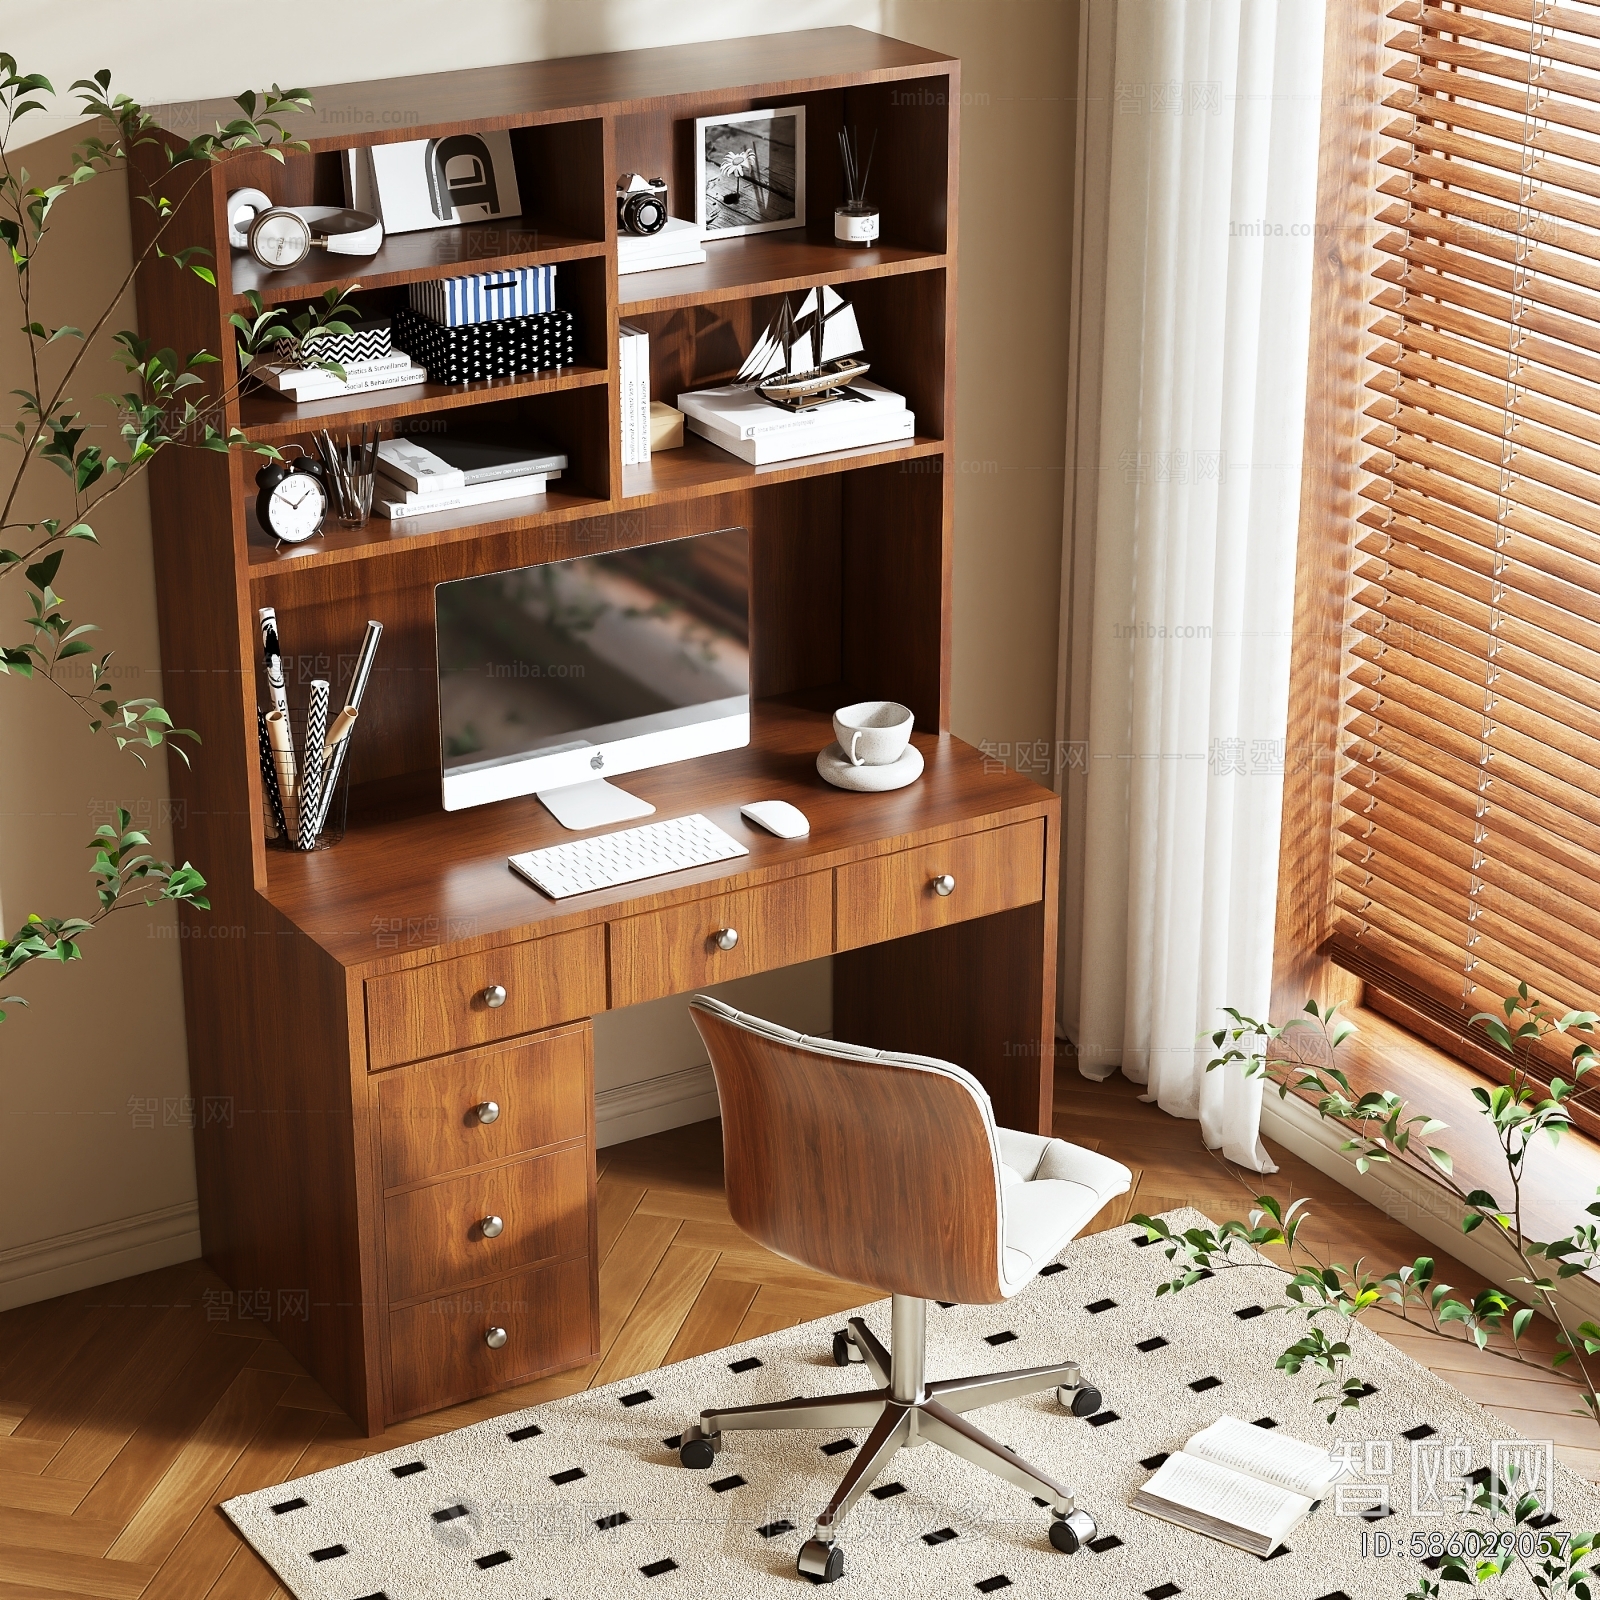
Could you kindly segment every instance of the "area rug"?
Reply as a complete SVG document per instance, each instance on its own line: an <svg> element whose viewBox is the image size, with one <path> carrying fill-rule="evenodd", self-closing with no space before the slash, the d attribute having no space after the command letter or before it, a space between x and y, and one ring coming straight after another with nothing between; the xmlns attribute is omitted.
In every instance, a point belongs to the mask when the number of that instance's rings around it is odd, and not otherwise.
<svg viewBox="0 0 1600 1600"><path fill-rule="evenodd" d="M1277 1280L1262 1272L1222 1273L1173 1297L1154 1294L1172 1268L1139 1229L1122 1227L1074 1242L1019 1298L998 1306L929 1308L930 1379L1074 1358L1104 1395L1104 1410L1088 1420L1067 1416L1050 1393L973 1413L978 1425L1073 1488L1100 1528L1092 1547L1066 1556L1048 1544L1048 1513L1025 1494L933 1446L901 1451L843 1527L846 1576L829 1591L839 1596L1101 1595L1150 1600L1382 1600L1405 1595L1425 1573L1421 1560L1464 1527L1452 1495L1462 1479L1495 1463L1546 1473L1551 1532L1600 1527L1600 1492L1376 1335L1353 1328L1354 1368L1374 1387L1360 1408L1326 1425L1313 1374L1285 1375L1272 1363L1304 1326L1272 1311ZM863 1434L732 1434L709 1472L679 1466L676 1435L704 1408L871 1386L864 1367L835 1368L829 1346L837 1318L801 1326L226 1502L222 1508L298 1600L482 1600L486 1597L760 1596L804 1593L794 1557ZM1354 1469L1343 1485L1266 1561L1135 1512L1128 1502L1166 1453L1224 1413L1346 1451ZM859 1313L888 1341L886 1300ZM1204 1224L1199 1212L1168 1213L1175 1227ZM1497 1593L1534 1592L1516 1581Z"/></svg>

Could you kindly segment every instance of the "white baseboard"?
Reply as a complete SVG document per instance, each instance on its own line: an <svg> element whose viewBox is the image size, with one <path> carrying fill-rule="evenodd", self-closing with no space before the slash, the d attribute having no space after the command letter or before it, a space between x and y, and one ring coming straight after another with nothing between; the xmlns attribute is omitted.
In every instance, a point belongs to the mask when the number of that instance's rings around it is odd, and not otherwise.
<svg viewBox="0 0 1600 1600"><path fill-rule="evenodd" d="M201 1252L197 1201L191 1201L0 1251L0 1311L198 1258Z"/></svg>
<svg viewBox="0 0 1600 1600"><path fill-rule="evenodd" d="M596 1093L596 1147L607 1146L719 1116L720 1107L712 1068L708 1062L695 1067Z"/></svg>
<svg viewBox="0 0 1600 1600"><path fill-rule="evenodd" d="M1520 1297L1524 1293L1514 1281L1521 1269L1483 1240L1490 1233L1487 1225L1468 1235L1460 1231L1464 1208L1445 1187L1397 1163L1379 1163L1362 1175L1356 1169L1354 1155L1339 1148L1346 1137L1339 1125L1322 1118L1310 1104L1292 1094L1283 1100L1270 1090L1263 1100L1261 1133L1279 1144L1501 1288ZM1579 1314L1577 1319L1600 1319L1600 1283L1585 1275L1564 1281L1560 1294Z"/></svg>

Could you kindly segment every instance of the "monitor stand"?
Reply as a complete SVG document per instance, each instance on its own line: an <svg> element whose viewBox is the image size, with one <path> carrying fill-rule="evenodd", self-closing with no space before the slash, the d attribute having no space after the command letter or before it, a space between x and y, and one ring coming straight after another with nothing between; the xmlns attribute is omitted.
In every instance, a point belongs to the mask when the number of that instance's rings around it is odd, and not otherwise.
<svg viewBox="0 0 1600 1600"><path fill-rule="evenodd" d="M656 807L603 779L595 779L568 786L538 792L537 797L562 826L570 830L584 830L654 814Z"/></svg>

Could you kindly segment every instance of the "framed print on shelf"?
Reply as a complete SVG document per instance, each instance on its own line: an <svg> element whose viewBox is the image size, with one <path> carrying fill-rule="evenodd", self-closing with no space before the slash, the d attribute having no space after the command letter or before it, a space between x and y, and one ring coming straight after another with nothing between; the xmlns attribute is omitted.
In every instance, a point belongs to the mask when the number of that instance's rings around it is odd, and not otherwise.
<svg viewBox="0 0 1600 1600"><path fill-rule="evenodd" d="M695 153L697 168L695 222L703 242L796 227L805 224L805 106L800 105L697 118Z"/></svg>

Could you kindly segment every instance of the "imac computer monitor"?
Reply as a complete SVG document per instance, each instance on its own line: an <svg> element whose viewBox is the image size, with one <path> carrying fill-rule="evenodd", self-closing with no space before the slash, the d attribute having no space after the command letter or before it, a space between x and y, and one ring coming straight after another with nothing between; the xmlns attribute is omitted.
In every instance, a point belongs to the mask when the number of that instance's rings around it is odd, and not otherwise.
<svg viewBox="0 0 1600 1600"><path fill-rule="evenodd" d="M440 584L435 587L443 800L446 811L551 791L748 744L750 680L749 537L745 528L732 529Z"/></svg>

